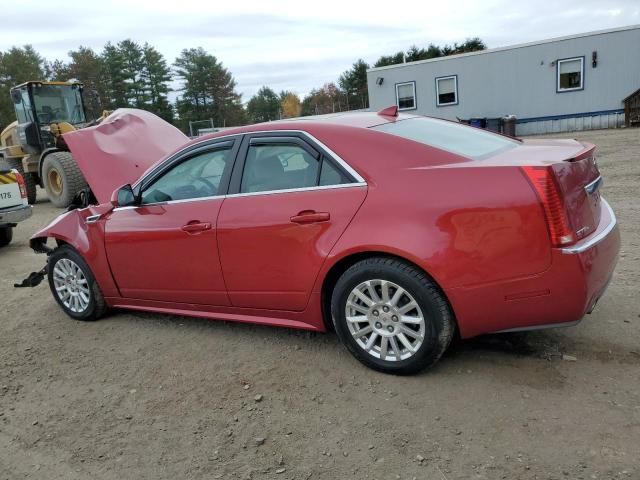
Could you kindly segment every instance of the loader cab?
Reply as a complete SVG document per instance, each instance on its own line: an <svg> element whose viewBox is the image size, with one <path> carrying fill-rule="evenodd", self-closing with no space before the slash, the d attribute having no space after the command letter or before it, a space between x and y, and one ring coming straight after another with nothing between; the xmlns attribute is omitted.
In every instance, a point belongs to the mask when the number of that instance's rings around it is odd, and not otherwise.
<svg viewBox="0 0 640 480"><path fill-rule="evenodd" d="M52 131L52 124L59 124L64 122L76 128L86 123L86 116L82 93L83 87L81 83L61 82L26 82L11 89L11 96L14 106L18 125L17 130L20 143L25 151L29 153L40 152L51 147L56 147L57 136Z"/></svg>

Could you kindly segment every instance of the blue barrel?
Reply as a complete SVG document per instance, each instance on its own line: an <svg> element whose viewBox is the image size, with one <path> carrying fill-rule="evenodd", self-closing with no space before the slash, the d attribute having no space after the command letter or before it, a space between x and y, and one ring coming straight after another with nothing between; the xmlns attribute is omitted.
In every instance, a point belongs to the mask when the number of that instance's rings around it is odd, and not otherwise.
<svg viewBox="0 0 640 480"><path fill-rule="evenodd" d="M486 128L486 118L472 118L469 120L469 124L474 127L479 128Z"/></svg>

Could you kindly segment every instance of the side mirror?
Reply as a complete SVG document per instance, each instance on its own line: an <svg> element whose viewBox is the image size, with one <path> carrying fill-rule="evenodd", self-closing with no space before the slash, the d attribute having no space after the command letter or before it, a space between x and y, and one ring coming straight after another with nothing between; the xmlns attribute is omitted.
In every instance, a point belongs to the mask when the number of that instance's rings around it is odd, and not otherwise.
<svg viewBox="0 0 640 480"><path fill-rule="evenodd" d="M137 204L137 199L135 194L130 184L127 184L114 191L111 197L111 202L114 207L132 206Z"/></svg>

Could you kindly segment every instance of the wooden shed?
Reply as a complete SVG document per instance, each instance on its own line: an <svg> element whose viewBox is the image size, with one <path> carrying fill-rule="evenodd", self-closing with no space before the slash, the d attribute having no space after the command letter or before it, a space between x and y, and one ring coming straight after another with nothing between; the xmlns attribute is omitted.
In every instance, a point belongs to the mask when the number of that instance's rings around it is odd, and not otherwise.
<svg viewBox="0 0 640 480"><path fill-rule="evenodd" d="M640 89L638 89L623 100L624 105L625 117L625 124L627 127L636 126L640 126Z"/></svg>

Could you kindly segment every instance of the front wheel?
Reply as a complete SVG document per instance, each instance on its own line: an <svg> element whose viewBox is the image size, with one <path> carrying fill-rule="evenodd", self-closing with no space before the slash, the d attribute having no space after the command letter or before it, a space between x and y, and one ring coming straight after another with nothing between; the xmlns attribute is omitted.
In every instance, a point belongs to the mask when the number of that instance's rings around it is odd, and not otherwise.
<svg viewBox="0 0 640 480"><path fill-rule="evenodd" d="M377 257L361 261L353 265L339 278L332 295L332 316L336 332L349 351L360 361L371 368L387 373L402 374L412 374L431 366L441 357L451 342L455 329L453 315L443 294L426 274L412 265L396 259Z"/></svg>
<svg viewBox="0 0 640 480"><path fill-rule="evenodd" d="M71 246L63 245L55 250L50 256L48 262L48 280L53 296L65 312L74 319L87 321L96 320L105 314L107 308L102 293L89 267L81 256Z"/></svg>

